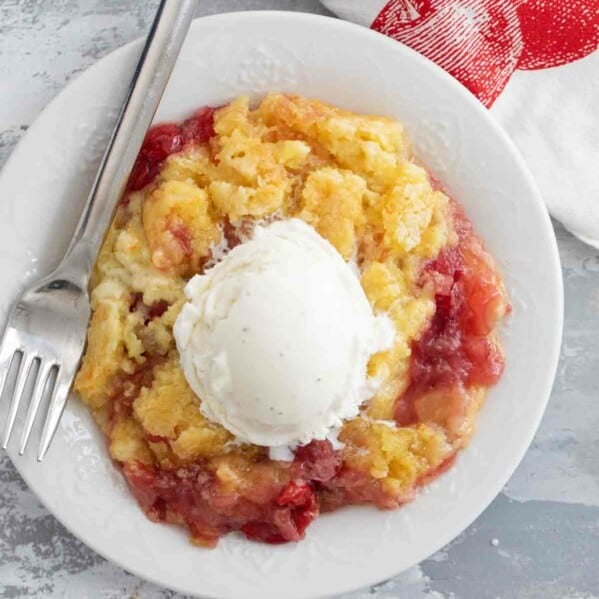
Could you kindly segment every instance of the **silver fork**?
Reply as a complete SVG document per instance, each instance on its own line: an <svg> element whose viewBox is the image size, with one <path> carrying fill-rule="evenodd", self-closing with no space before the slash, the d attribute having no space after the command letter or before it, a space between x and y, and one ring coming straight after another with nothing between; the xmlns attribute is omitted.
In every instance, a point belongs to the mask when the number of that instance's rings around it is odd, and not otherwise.
<svg viewBox="0 0 599 599"><path fill-rule="evenodd" d="M21 436L19 453L23 455L43 398L49 399L38 451L38 462L44 458L58 427L85 345L86 331L90 316L88 285L91 270L140 147L166 86L195 10L196 0L162 0L153 23L96 177L70 245L60 265L49 275L27 288L11 308L0 349L0 398L4 394L9 371L16 377L11 397L4 398L9 404L2 437L2 448L7 448L20 405L25 402L31 388L29 403Z"/></svg>

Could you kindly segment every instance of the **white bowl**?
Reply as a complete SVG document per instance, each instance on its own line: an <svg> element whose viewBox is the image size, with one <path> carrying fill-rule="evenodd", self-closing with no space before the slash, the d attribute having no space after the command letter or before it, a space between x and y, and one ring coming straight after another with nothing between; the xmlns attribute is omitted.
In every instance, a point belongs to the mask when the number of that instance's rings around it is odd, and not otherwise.
<svg viewBox="0 0 599 599"><path fill-rule="evenodd" d="M104 557L147 579L186 593L212 597L309 598L339 593L378 582L419 562L451 540L479 515L508 480L532 440L549 395L557 363L562 323L562 286L557 249L550 221L524 163L504 133L476 100L440 68L409 49L375 32L337 20L297 13L255 12L214 16L195 20L155 120L182 119L198 106L223 103L241 94L260 95L277 90L317 97L349 109L395 116L407 125L419 157L463 205L504 271L514 310L504 334L507 363L505 374L481 411L477 433L470 447L459 456L456 466L407 507L387 513L369 507L349 508L317 519L301 543L275 547L252 543L230 534L212 551L191 546L179 528L150 523L140 510L107 455L104 441L84 408L72 397L48 457L40 466L31 453L19 458L14 447L9 452L18 470L46 507L72 532ZM0 264L2 275L0 307L4 312L27 278L54 265L66 247L142 43L137 41L105 57L71 84L46 108L11 156L0 178Z"/></svg>

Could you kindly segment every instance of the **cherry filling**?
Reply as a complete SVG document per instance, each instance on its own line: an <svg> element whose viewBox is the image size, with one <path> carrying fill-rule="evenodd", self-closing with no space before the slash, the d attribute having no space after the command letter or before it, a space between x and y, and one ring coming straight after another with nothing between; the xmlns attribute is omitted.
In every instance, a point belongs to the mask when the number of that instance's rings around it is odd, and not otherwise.
<svg viewBox="0 0 599 599"><path fill-rule="evenodd" d="M319 514L319 509L314 487L309 483L300 483L290 480L275 499L275 506L272 511L272 521L250 522L242 526L241 530L248 539L273 544L278 544L290 541L298 541L303 538L307 527Z"/></svg>
<svg viewBox="0 0 599 599"><path fill-rule="evenodd" d="M135 191L141 189L151 182L157 175L163 162L168 156L181 150L186 145L190 143L206 143L214 134L214 114L217 108L205 107L196 112L193 116L186 120L181 124L167 123L154 126L147 133L131 173L126 187L127 191Z"/></svg>
<svg viewBox="0 0 599 599"><path fill-rule="evenodd" d="M194 539L205 545L214 545L221 535L232 530L240 530L248 539L274 544L301 540L308 525L318 516L319 510L316 495L311 483L291 480L282 486L271 480L272 489L256 489L254 494L248 487L239 492L231 491L224 493L213 475L202 464L197 463L171 470L165 470L137 462L123 465L123 472L136 498L150 519L157 521L183 522L189 529ZM264 485L264 479L256 478L255 485ZM271 497L268 501L254 501L265 496Z"/></svg>
<svg viewBox="0 0 599 599"><path fill-rule="evenodd" d="M419 398L432 391L446 390L447 402L458 395L457 390L478 385L490 386L495 384L501 376L504 366L504 357L499 347L489 335L494 330L498 320L509 310L492 258L486 251L480 239L474 234L470 223L458 206L453 204L454 222L459 241L456 246L442 251L437 259L426 264L421 275L421 285L432 285L435 295L436 311L427 329L413 345L410 367L410 385L396 404L396 421L401 425L409 425L420 421L415 405Z"/></svg>
<svg viewBox="0 0 599 599"><path fill-rule="evenodd" d="M298 447L295 451L295 460L293 466L293 470L296 476L305 480L311 480L320 483L325 483L334 478L338 471L341 465L341 456L339 452L334 450L330 441L326 440L314 440L303 446Z"/></svg>

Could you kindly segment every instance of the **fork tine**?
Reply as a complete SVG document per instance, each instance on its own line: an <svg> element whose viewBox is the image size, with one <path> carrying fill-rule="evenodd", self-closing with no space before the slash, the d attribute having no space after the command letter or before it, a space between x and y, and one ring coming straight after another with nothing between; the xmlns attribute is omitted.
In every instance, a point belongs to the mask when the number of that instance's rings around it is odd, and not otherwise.
<svg viewBox="0 0 599 599"><path fill-rule="evenodd" d="M38 410L43 396L49 382L49 376L54 366L53 362L44 362L41 358L36 381L33 390L20 440L19 455L23 455L25 451Z"/></svg>
<svg viewBox="0 0 599 599"><path fill-rule="evenodd" d="M5 332L5 333L1 348L0 349L0 398L1 398L7 381L9 372L16 354L18 346L14 337L14 332L10 329Z"/></svg>
<svg viewBox="0 0 599 599"><path fill-rule="evenodd" d="M73 372L70 377L65 375L65 370L59 365L47 413L42 433L39 447L37 460L41 462L45 456L48 450L56 431L67 401L73 377Z"/></svg>
<svg viewBox="0 0 599 599"><path fill-rule="evenodd" d="M24 394L25 386L31 370L34 360L37 357L27 352L23 352L18 371L14 390L10 404L7 418L5 424L2 443L2 449L6 449L13 429L18 409L21 403Z"/></svg>

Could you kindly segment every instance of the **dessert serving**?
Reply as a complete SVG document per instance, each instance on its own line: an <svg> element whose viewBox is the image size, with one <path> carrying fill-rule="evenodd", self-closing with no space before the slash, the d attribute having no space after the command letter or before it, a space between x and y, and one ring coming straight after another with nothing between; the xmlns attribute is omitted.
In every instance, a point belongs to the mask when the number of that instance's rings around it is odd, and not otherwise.
<svg viewBox="0 0 599 599"><path fill-rule="evenodd" d="M451 466L458 451L468 443L487 390L500 378L504 362L496 328L510 308L500 273L462 210L413 158L402 124L384 117L356 115L316 100L270 93L255 109L242 97L221 108L203 108L183 123L158 125L148 133L96 265L92 283L92 313L87 350L74 386L108 439L110 453L149 519L184 525L195 543L211 547L229 531L239 531L251 540L275 543L300 540L317 515L347 505L369 503L383 509L395 508L413 499L417 489Z"/></svg>

